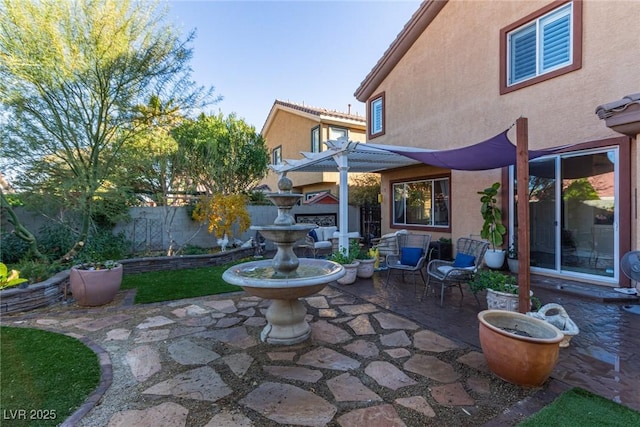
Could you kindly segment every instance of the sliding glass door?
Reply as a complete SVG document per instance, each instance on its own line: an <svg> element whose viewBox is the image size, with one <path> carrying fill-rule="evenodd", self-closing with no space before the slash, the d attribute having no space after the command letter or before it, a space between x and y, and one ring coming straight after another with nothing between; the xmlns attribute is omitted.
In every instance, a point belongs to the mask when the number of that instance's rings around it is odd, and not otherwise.
<svg viewBox="0 0 640 427"><path fill-rule="evenodd" d="M530 242L531 266L549 269L555 269L557 256L556 233L557 226L556 215L556 183L557 167L555 158L530 162L530 175L528 193L530 212Z"/></svg>
<svg viewBox="0 0 640 427"><path fill-rule="evenodd" d="M617 149L603 149L548 157L531 161L529 165L530 176L527 196L530 212L530 261L532 269L549 270L577 277L592 277L616 283L618 279L619 240L618 231L618 192ZM515 226L515 202L513 204L512 226Z"/></svg>

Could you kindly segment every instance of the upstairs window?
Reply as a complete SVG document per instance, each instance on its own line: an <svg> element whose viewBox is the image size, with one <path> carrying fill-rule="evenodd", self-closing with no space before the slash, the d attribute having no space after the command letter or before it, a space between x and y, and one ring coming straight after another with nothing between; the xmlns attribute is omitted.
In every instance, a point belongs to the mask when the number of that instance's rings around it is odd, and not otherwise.
<svg viewBox="0 0 640 427"><path fill-rule="evenodd" d="M277 146L279 147L275 147L272 151L272 164L277 165L282 163L282 146Z"/></svg>
<svg viewBox="0 0 640 427"><path fill-rule="evenodd" d="M501 94L581 68L581 2L568 2L557 8L557 2L506 28L501 30L501 53L503 66L501 72Z"/></svg>
<svg viewBox="0 0 640 427"><path fill-rule="evenodd" d="M369 132L369 138L373 138L384 134L385 130L384 125L384 93L373 97L369 103L368 114L369 112L369 124L368 128Z"/></svg>
<svg viewBox="0 0 640 427"><path fill-rule="evenodd" d="M322 151L321 147L320 136L320 126L317 126L311 129L311 152L317 153Z"/></svg>

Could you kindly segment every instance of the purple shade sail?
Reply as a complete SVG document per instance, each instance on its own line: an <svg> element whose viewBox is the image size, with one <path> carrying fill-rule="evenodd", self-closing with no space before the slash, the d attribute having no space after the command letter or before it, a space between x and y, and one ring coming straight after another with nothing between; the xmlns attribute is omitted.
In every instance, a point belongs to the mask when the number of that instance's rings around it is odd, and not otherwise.
<svg viewBox="0 0 640 427"><path fill-rule="evenodd" d="M404 150L400 146L397 150L390 146L385 146L383 149L415 160L429 165L456 170L476 171L500 168L516 164L517 154L516 146L507 137L508 129L498 135L476 144L460 148L448 150L422 150L418 149ZM539 150L529 150L529 160L559 152L564 150L569 146L562 146Z"/></svg>

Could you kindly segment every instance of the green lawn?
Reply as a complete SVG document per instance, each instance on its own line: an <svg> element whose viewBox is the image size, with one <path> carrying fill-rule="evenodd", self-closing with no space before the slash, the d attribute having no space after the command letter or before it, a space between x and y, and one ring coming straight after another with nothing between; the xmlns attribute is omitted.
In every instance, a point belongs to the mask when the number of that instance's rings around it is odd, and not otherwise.
<svg viewBox="0 0 640 427"><path fill-rule="evenodd" d="M241 291L241 287L228 284L222 280L222 275L225 270L237 263L230 263L221 266L176 270L129 274L124 275L121 289L137 289L135 303L149 303L211 295L230 292Z"/></svg>
<svg viewBox="0 0 640 427"><path fill-rule="evenodd" d="M520 427L576 426L585 427L624 426L640 426L640 413L629 408L580 388L572 388L562 394L550 404L518 425Z"/></svg>
<svg viewBox="0 0 640 427"><path fill-rule="evenodd" d="M0 330L0 407L2 411L0 425L15 426L55 426L60 424L78 408L100 383L100 368L97 356L94 352L77 339L64 335L41 330L2 326Z"/></svg>

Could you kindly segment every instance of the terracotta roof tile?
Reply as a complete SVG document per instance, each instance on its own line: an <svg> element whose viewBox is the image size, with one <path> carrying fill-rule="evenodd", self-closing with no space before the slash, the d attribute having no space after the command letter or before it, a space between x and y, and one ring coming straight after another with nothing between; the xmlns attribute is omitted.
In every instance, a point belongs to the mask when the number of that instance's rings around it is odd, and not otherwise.
<svg viewBox="0 0 640 427"><path fill-rule="evenodd" d="M605 104L601 105L596 108L596 113L600 119L604 119L612 116L615 112L622 111L632 104L640 103L640 93L633 93L625 96L621 99Z"/></svg>
<svg viewBox="0 0 640 427"><path fill-rule="evenodd" d="M351 120L358 121L365 123L366 119L364 116L351 114L332 110L289 102L280 100L276 100L274 105L279 105L290 108L298 110L305 113L320 116L322 115Z"/></svg>

